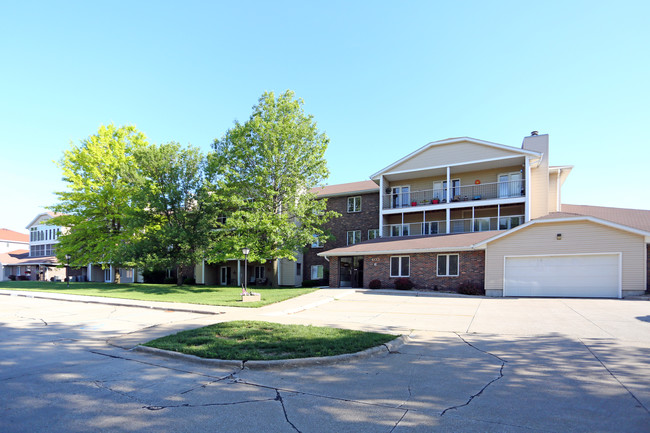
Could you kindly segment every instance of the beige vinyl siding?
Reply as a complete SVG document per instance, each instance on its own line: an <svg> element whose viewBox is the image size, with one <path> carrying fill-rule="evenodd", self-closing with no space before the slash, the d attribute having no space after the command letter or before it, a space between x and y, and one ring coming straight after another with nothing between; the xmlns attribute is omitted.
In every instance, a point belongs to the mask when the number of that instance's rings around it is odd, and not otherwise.
<svg viewBox="0 0 650 433"><path fill-rule="evenodd" d="M279 285L284 286L295 286L295 263L296 262L284 259L280 259L279 262L280 271L280 275L281 281L279 281Z"/></svg>
<svg viewBox="0 0 650 433"><path fill-rule="evenodd" d="M553 173L549 173L549 178L548 201L548 212L559 212L558 205L558 176L557 171Z"/></svg>
<svg viewBox="0 0 650 433"><path fill-rule="evenodd" d="M520 154L503 149L499 149L494 147L467 142L457 142L449 144L436 145L424 151L413 156L409 159L394 167L390 171L395 172L447 165L460 164L468 162L468 156L473 161L519 156Z"/></svg>
<svg viewBox="0 0 650 433"><path fill-rule="evenodd" d="M203 261L201 261L197 264L196 264L194 268L195 278L196 283L199 284L203 283Z"/></svg>
<svg viewBox="0 0 650 433"><path fill-rule="evenodd" d="M577 222L541 223L532 225L489 243L487 247L486 260L485 285L486 291L494 290L502 293L504 276L504 256L525 256L576 254L622 253L622 288L624 297L627 291L636 291L645 290L645 242L643 236L631 233L588 221ZM558 233L562 234L562 240L555 239Z"/></svg>

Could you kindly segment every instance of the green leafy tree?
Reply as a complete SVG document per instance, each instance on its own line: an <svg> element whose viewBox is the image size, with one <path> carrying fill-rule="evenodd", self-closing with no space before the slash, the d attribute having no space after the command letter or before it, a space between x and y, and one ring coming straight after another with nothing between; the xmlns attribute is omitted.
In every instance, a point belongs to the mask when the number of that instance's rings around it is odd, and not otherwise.
<svg viewBox="0 0 650 433"><path fill-rule="evenodd" d="M208 237L210 233L208 206L209 201L205 199L204 180L204 157L198 149L193 147L182 148L176 143L158 145L150 145L136 151L137 169L134 173L133 211L128 218L129 232L134 233L134 241L128 244L130 248L128 254L140 267L148 269L161 268L176 268L177 285L183 285L183 272L202 259L204 251L208 244Z"/></svg>
<svg viewBox="0 0 650 433"><path fill-rule="evenodd" d="M125 256L124 249L132 240L132 234L126 230L125 217L132 209L133 184L131 174L136 164L134 153L147 145L146 137L133 126L125 126L117 127L111 124L99 128L98 132L82 141L78 146L72 145L59 162L67 187L65 191L56 192L59 202L50 209L62 215L52 219L50 223L65 227L56 251L58 260L63 263L67 254L71 257L70 266L85 266L91 263L98 263L103 266L114 265L116 282L120 281L119 266L133 266L133 262Z"/></svg>
<svg viewBox="0 0 650 433"><path fill-rule="evenodd" d="M213 141L213 152L208 155L208 172L213 183L211 199L219 210L215 215L219 217L212 246L208 251L208 259L214 262L243 257L242 248L250 248L249 260L261 262L283 258L295 260L297 251L313 241L313 235L324 235L322 225L338 214L326 210L326 202L315 197L309 190L324 181L329 174L324 156L329 140L325 134L319 131L313 117L304 113L302 99L295 99L293 91L287 91L277 97L271 92L264 93L247 121L242 124L238 122L220 139Z"/></svg>

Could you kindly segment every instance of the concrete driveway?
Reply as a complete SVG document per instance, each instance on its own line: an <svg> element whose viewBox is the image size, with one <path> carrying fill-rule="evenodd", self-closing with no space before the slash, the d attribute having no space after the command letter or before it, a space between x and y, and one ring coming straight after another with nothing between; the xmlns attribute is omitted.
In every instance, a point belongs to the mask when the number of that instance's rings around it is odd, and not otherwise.
<svg viewBox="0 0 650 433"><path fill-rule="evenodd" d="M0 297L0 432L46 431L59 432L91 431L284 432L414 432L449 431L523 432L539 431L568 432L650 431L650 301L571 299L502 299L406 294L401 292L328 289L261 309L192 307L210 314L7 296ZM203 366L127 350L139 343L178 330L236 318L332 326L410 334L410 342L393 353L341 364L277 370L243 370Z"/></svg>

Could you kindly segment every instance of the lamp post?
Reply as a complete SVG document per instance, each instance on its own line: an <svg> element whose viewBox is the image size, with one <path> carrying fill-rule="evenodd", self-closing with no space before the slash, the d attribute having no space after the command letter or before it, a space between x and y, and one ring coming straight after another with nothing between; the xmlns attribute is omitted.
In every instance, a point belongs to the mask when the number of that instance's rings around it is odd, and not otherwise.
<svg viewBox="0 0 650 433"><path fill-rule="evenodd" d="M66 267L66 274L67 288L69 288L69 284L70 280L69 275L69 265L70 257L72 257L68 254L67 253L65 257L67 262Z"/></svg>
<svg viewBox="0 0 650 433"><path fill-rule="evenodd" d="M244 291L246 291L247 287L247 257L250 251L249 248L243 248L242 251L245 257L244 280Z"/></svg>

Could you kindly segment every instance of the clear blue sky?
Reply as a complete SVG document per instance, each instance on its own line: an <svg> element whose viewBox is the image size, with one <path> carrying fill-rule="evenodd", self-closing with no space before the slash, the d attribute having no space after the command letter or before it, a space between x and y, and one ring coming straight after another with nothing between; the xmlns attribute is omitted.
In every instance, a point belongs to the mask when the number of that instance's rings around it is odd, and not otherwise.
<svg viewBox="0 0 650 433"><path fill-rule="evenodd" d="M2 199L0 206L0 227L22 231L34 216L56 200L52 192L64 187L56 164L67 147L96 132L100 124L134 124L154 142L176 141L209 150L212 139L221 137L236 119L244 121L263 92L293 89L332 141L326 155L331 172L329 184L365 180L373 173L431 141L463 135L517 147L532 130L550 134L550 163L576 165L563 190L565 203L650 209L649 177L650 149L650 1L594 1L332 2L83 1L4 2L0 16L0 132Z"/></svg>

